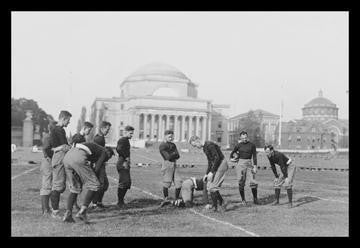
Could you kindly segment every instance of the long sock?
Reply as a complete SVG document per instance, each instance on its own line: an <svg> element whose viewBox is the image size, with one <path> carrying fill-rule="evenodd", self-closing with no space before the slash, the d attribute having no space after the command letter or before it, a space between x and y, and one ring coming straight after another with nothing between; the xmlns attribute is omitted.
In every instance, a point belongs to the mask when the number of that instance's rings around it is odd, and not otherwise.
<svg viewBox="0 0 360 248"><path fill-rule="evenodd" d="M280 193L281 189L279 188L275 188L275 194L276 202L279 203Z"/></svg>
<svg viewBox="0 0 360 248"><path fill-rule="evenodd" d="M51 196L47 195L41 195L41 199L42 211L43 213L48 212L50 211L49 202L49 197Z"/></svg>
<svg viewBox="0 0 360 248"><path fill-rule="evenodd" d="M104 195L105 191L104 190L100 190L99 193L98 200L97 198L98 202L102 202Z"/></svg>
<svg viewBox="0 0 360 248"><path fill-rule="evenodd" d="M245 201L245 196L244 189L243 189L239 187L239 190L242 201Z"/></svg>
<svg viewBox="0 0 360 248"><path fill-rule="evenodd" d="M292 203L292 190L290 187L288 190L287 188L287 192L288 198L290 203Z"/></svg>
<svg viewBox="0 0 360 248"><path fill-rule="evenodd" d="M179 199L180 193L181 192L181 188L176 188L175 191L175 199Z"/></svg>
<svg viewBox="0 0 360 248"><path fill-rule="evenodd" d="M67 210L71 212L72 212L73 206L77 199L77 194L75 193L71 193L70 191L70 193L67 200Z"/></svg>
<svg viewBox="0 0 360 248"><path fill-rule="evenodd" d="M123 204L124 202L124 197L126 193L127 189L119 188L118 189L118 204Z"/></svg>
<svg viewBox="0 0 360 248"><path fill-rule="evenodd" d="M98 200L99 198L99 196L101 189L97 190L99 191L95 191L97 192L95 193L93 198L92 203L95 204L100 201Z"/></svg>
<svg viewBox="0 0 360 248"><path fill-rule="evenodd" d="M215 192L210 192L210 194L213 204L215 210L217 210L217 196Z"/></svg>
<svg viewBox="0 0 360 248"><path fill-rule="evenodd" d="M253 195L253 199L256 200L257 200L257 188L251 188L251 189Z"/></svg>
<svg viewBox="0 0 360 248"><path fill-rule="evenodd" d="M96 192L97 191L94 191L88 190L86 193L84 200L82 205L86 207L87 208L92 200Z"/></svg>
<svg viewBox="0 0 360 248"><path fill-rule="evenodd" d="M168 188L164 187L163 188L163 192L164 198L167 198L168 196Z"/></svg>
<svg viewBox="0 0 360 248"><path fill-rule="evenodd" d="M60 193L59 191L53 190L51 193L50 197L51 203L53 210L57 210L59 209Z"/></svg>
<svg viewBox="0 0 360 248"><path fill-rule="evenodd" d="M214 192L216 193L217 197L217 198L219 201L219 203L220 207L223 203L223 199L219 191Z"/></svg>

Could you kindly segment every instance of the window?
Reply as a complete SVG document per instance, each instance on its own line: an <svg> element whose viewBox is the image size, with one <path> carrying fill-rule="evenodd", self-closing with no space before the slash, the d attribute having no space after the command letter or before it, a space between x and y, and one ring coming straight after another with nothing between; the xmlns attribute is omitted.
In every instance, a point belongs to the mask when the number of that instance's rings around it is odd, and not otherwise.
<svg viewBox="0 0 360 248"><path fill-rule="evenodd" d="M121 110L125 109L124 108L124 104L121 104Z"/></svg>
<svg viewBox="0 0 360 248"><path fill-rule="evenodd" d="M220 120L218 123L218 128L222 128L222 122Z"/></svg>
<svg viewBox="0 0 360 248"><path fill-rule="evenodd" d="M120 125L123 126L123 121L122 122L121 120Z"/></svg>
<svg viewBox="0 0 360 248"><path fill-rule="evenodd" d="M120 132L120 136L123 136L123 130L121 128Z"/></svg>
<svg viewBox="0 0 360 248"><path fill-rule="evenodd" d="M221 137L218 137L217 140L218 143L221 143L222 140Z"/></svg>
<svg viewBox="0 0 360 248"><path fill-rule="evenodd" d="M300 142L301 140L301 136L297 136L297 141Z"/></svg>
<svg viewBox="0 0 360 248"><path fill-rule="evenodd" d="M290 144L291 140L291 136L288 137L288 141Z"/></svg>

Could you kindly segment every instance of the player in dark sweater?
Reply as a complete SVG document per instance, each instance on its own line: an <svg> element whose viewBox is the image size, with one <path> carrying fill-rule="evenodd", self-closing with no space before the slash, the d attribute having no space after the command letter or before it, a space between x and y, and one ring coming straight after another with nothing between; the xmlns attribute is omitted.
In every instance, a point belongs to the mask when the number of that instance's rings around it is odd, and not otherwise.
<svg viewBox="0 0 360 248"><path fill-rule="evenodd" d="M176 167L176 162L180 157L176 145L172 142L174 137L174 132L171 130L166 130L164 134L165 134L165 141L161 143L159 147L159 151L163 159L161 170L162 175L163 191L164 199L160 206L163 206L170 203L170 201L168 198L168 190L171 186L173 181L175 185L175 199L178 199L180 195L181 189L182 180Z"/></svg>
<svg viewBox="0 0 360 248"><path fill-rule="evenodd" d="M100 189L95 193L95 197L93 198L92 205L94 208L101 209L105 208L105 207L102 202L105 193L108 189L109 185L109 182L107 177L105 163L104 163L97 174L100 184ZM93 142L103 147L105 147L105 137L109 132L112 124L106 121L101 122L99 131L95 136L93 140Z"/></svg>
<svg viewBox="0 0 360 248"><path fill-rule="evenodd" d="M273 172L275 176L274 185L276 202L272 205L278 205L279 203L280 194L281 186L284 186L287 190L288 199L289 199L288 207L292 209L292 186L296 168L291 159L287 157L282 153L278 151L274 150L273 145L266 145L264 149L268 158ZM279 172L283 175L280 176L276 167L276 163L280 168Z"/></svg>
<svg viewBox="0 0 360 248"><path fill-rule="evenodd" d="M66 181L65 169L64 168L63 159L66 153L70 148L70 147L67 141L66 134L64 127L67 127L70 122L71 114L67 111L61 111L59 115L59 119L56 125L53 130L50 134L50 141L51 147L55 149L53 156L51 161L53 170L52 171L52 189L50 197L52 208L52 217L57 219L61 219L59 212L59 208L60 194L64 192L66 187L65 183Z"/></svg>
<svg viewBox="0 0 360 248"><path fill-rule="evenodd" d="M252 191L253 199L254 204L258 204L257 193L258 182L255 179L255 175L257 171L257 156L256 147L253 143L248 140L248 136L247 132L243 131L240 134L240 141L234 148L230 155L230 159L233 161L237 161L236 171L238 182L240 195L242 200L242 204L246 205L244 189L246 181L246 178L249 178L251 191ZM253 164L251 161L252 158Z"/></svg>
<svg viewBox="0 0 360 248"><path fill-rule="evenodd" d="M207 181L207 189L210 193L211 198L213 203L212 206L214 211L218 211L218 204L219 202L220 211L224 212L226 209L225 203L219 191L222 184L225 178L226 171L228 170L228 165L226 160L219 146L213 142L207 141L202 142L198 136L192 136L189 141L190 144L195 147L200 149L202 148L207 158L208 162L208 167L205 175L203 179L205 181ZM209 204L204 208L209 210Z"/></svg>
<svg viewBox="0 0 360 248"><path fill-rule="evenodd" d="M119 173L118 192L117 191L118 199L117 205L119 209L120 209L125 207L124 198L127 191L131 187L130 166L130 143L129 141L132 137L135 129L131 126L126 126L124 130L124 137L119 139L117 145L116 150L118 154L118 160L116 165L118 173Z"/></svg>
<svg viewBox="0 0 360 248"><path fill-rule="evenodd" d="M53 130L57 123L56 121L51 121L48 126L48 133L46 133L43 137L42 143L43 145L43 153L44 157L41 162L40 170L41 174L41 186L40 193L42 209L42 213L44 217L50 216L51 212L49 202L51 192L52 188L52 171L51 160L54 152L51 146L50 139L50 134Z"/></svg>
<svg viewBox="0 0 360 248"><path fill-rule="evenodd" d="M72 215L72 211L73 205L76 201L77 197L81 192L83 186L87 189L81 209L76 215L77 217L85 222L88 222L86 213L89 205L95 195L95 192L100 189L100 183L97 178L96 174L104 163L111 158L114 153L112 149L102 147L92 142L91 143L85 142L87 143L78 143L67 152L63 160L70 192L67 202L67 209L63 219L64 222L74 222ZM95 164L94 168L90 165L93 163Z"/></svg>

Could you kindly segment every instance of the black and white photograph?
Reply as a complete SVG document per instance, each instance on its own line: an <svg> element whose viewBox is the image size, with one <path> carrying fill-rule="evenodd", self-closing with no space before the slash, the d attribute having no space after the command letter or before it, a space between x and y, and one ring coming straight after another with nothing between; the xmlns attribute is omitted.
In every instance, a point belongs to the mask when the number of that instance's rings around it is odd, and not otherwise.
<svg viewBox="0 0 360 248"><path fill-rule="evenodd" d="M349 11L42 11L9 10L11 29L11 237L349 237Z"/></svg>

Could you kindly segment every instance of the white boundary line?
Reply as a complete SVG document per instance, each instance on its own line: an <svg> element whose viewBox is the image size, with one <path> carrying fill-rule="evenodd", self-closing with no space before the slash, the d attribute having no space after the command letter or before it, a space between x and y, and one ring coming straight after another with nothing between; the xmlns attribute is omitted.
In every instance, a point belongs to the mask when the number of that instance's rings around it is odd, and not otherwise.
<svg viewBox="0 0 360 248"><path fill-rule="evenodd" d="M299 195L306 196L317 198L321 200L328 201L338 202L341 203L348 204L348 202L342 201L341 200L329 199L316 196L310 195L301 194ZM148 158L144 156L136 154L133 155L137 156L142 157L149 160L159 163L159 161L154 160L150 158ZM223 183L223 185L230 186L234 186L234 185L226 183ZM310 181L311 184L316 184L325 185L327 184L317 183L311 183ZM302 181L297 181L305 184L309 182L306 182ZM344 186L339 186L342 187L346 187ZM328 186L332 186L334 185L330 185Z"/></svg>
<svg viewBox="0 0 360 248"><path fill-rule="evenodd" d="M259 235L255 233L248 231L241 227L240 226L234 225L228 222L222 221L216 219L202 214L193 209L188 209L192 212L202 217L221 224L226 225L244 232L252 236L259 237ZM130 186L133 188L144 193L153 197L157 199L161 199L163 198L159 196L151 193L140 188L134 186ZM116 182L118 181L117 179L111 176L108 176L108 177Z"/></svg>
<svg viewBox="0 0 360 248"><path fill-rule="evenodd" d="M33 168L25 171L17 175L13 176L12 176L11 180L13 180L23 175L27 174L32 171L39 168L39 166L37 166Z"/></svg>

